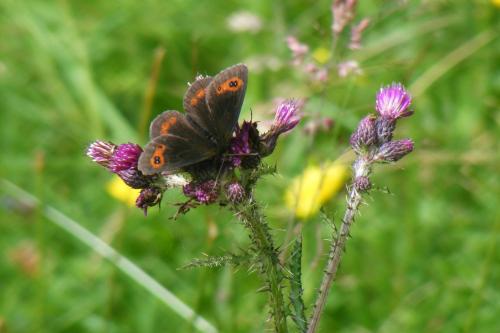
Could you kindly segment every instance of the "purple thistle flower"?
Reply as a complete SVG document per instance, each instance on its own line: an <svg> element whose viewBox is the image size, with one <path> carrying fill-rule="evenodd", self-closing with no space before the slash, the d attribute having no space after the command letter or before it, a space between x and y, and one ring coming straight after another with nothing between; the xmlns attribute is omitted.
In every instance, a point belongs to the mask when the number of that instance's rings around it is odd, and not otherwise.
<svg viewBox="0 0 500 333"><path fill-rule="evenodd" d="M162 196L162 192L159 188L155 187L149 187L142 190L136 200L136 206L144 211L144 215L147 215L147 211L148 207L151 207L157 205L161 200Z"/></svg>
<svg viewBox="0 0 500 333"><path fill-rule="evenodd" d="M119 145L113 155L109 164L110 170L116 173L133 168L137 168L138 161L139 157L143 151L139 145L130 143Z"/></svg>
<svg viewBox="0 0 500 333"><path fill-rule="evenodd" d="M356 130L352 135L350 139L350 143L352 147L357 153L361 153L363 149L364 150L371 146L376 142L377 138L375 125L376 117L372 115L369 115L362 119L359 124Z"/></svg>
<svg viewBox="0 0 500 333"><path fill-rule="evenodd" d="M298 115L299 107L298 102L294 100L286 100L279 104L276 110L274 122L270 130L273 131L278 135L282 134L291 130L298 124L300 120L300 116Z"/></svg>
<svg viewBox="0 0 500 333"><path fill-rule="evenodd" d="M216 201L218 197L218 193L217 184L214 180L209 180L207 181L193 184L193 182L188 184L183 187L183 191L186 196L194 199L199 202L203 204L208 204L212 203Z"/></svg>
<svg viewBox="0 0 500 333"><path fill-rule="evenodd" d="M239 125L236 129L235 137L232 138L230 146L229 151L232 155L230 158L231 163L234 167L238 167L241 165L243 157L251 152L250 139L250 131L253 126L251 122L244 121L240 128Z"/></svg>
<svg viewBox="0 0 500 333"><path fill-rule="evenodd" d="M113 155L117 147L116 145L110 142L98 140L90 144L87 150L86 155L90 157L93 161L109 169L110 162Z"/></svg>
<svg viewBox="0 0 500 333"><path fill-rule="evenodd" d="M398 140L390 141L381 145L377 153L374 157L374 161L387 162L393 162L397 161L409 153L414 150L414 142L410 139L404 139Z"/></svg>
<svg viewBox="0 0 500 333"><path fill-rule="evenodd" d="M228 185L226 189L227 198L232 202L234 203L238 203L242 202L245 196L245 191L242 185L241 184L237 182L233 182Z"/></svg>
<svg viewBox="0 0 500 333"><path fill-rule="evenodd" d="M383 117L395 120L399 118L404 117L410 116L414 112L412 110L408 110L412 100L411 96L406 90L402 84L398 83L394 83L391 85L380 89L380 90L376 98L376 109L379 114Z"/></svg>

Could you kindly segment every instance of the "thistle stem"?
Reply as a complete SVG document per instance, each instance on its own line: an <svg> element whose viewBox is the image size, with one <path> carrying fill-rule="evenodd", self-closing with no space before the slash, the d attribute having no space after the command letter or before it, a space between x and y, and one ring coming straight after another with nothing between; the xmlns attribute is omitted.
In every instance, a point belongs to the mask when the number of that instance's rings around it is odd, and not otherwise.
<svg viewBox="0 0 500 333"><path fill-rule="evenodd" d="M265 290L269 293L269 302L274 323L275 332L280 333L284 333L288 332L286 321L285 304L282 291L284 278L282 270L280 266L278 251L274 244L269 227L256 202L251 198L238 215L245 226L250 232L250 237L254 246L254 250L258 256L258 260L260 264L260 272L266 284Z"/></svg>
<svg viewBox="0 0 500 333"><path fill-rule="evenodd" d="M329 258L324 273L317 298L308 328L307 333L315 333L326 302L331 285L336 276L337 271L345 248L346 242L350 234L350 228L354 221L355 216L362 201L362 195L355 187L353 183L350 187L347 199L347 207L342 222L339 235L335 238L335 234L330 247ZM353 179L359 176L368 176L371 171L369 162L359 157L353 164L354 175Z"/></svg>

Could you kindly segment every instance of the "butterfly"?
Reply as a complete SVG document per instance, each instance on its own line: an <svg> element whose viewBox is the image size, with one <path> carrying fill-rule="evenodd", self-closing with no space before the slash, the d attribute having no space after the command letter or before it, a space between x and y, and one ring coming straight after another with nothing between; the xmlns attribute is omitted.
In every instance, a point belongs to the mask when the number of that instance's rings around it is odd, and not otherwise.
<svg viewBox="0 0 500 333"><path fill-rule="evenodd" d="M248 79L248 68L243 64L238 64L223 70L213 77L199 77L190 85L183 99L184 114L173 110L164 111L153 120L150 126L150 141L146 146L139 159L138 168L144 175L150 175L162 172L172 172L209 159L222 154L226 151L229 145L240 114L246 90Z"/></svg>

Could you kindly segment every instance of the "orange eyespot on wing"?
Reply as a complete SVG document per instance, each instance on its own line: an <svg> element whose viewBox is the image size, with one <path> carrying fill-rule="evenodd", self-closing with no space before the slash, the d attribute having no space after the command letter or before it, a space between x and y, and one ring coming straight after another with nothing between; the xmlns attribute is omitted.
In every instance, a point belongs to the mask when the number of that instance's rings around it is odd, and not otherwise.
<svg viewBox="0 0 500 333"><path fill-rule="evenodd" d="M150 159L150 164L152 168L157 169L161 168L165 163L165 160L164 153L166 149L166 146L162 144L158 144L155 149Z"/></svg>
<svg viewBox="0 0 500 333"><path fill-rule="evenodd" d="M216 95L220 95L224 94L228 92L236 92L240 90L244 87L244 81L240 78L235 76L226 80L217 87L216 91Z"/></svg>
<svg viewBox="0 0 500 333"><path fill-rule="evenodd" d="M191 106L195 106L202 100L204 100L205 96L205 90L206 89L202 88L198 90L190 100L190 104Z"/></svg>
<svg viewBox="0 0 500 333"><path fill-rule="evenodd" d="M177 117L170 117L161 124L160 133L161 135L165 135L168 134L170 127L174 125L177 121Z"/></svg>

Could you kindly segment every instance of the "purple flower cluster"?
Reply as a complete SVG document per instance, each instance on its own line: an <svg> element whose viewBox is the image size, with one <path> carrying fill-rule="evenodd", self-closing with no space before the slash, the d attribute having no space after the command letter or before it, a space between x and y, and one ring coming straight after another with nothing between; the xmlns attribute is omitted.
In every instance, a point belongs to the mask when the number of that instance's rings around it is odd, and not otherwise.
<svg viewBox="0 0 500 333"><path fill-rule="evenodd" d="M355 186L358 191L366 191L370 189L371 184L367 176L371 164L375 162L395 162L402 158L414 149L414 142L410 139L392 140L397 121L398 119L412 115L413 111L409 110L411 102L411 96L401 84L393 84L380 90L376 98L376 115L370 115L362 119L350 139L350 143L358 157L358 163L355 163Z"/></svg>
<svg viewBox="0 0 500 333"><path fill-rule="evenodd" d="M117 174L128 186L137 189L142 189L141 193L137 199L136 203L137 207L144 209L145 213L147 212L147 207L153 206L158 203L162 193L155 185L156 176L147 176L142 174L137 168L139 157L143 151L139 145L131 143L116 145L110 142L97 140L90 145L87 150L87 155L95 162L103 166L113 173Z"/></svg>
<svg viewBox="0 0 500 333"><path fill-rule="evenodd" d="M180 173L187 173L190 177L190 182L186 182L185 178L178 174L164 174L144 175L138 168L138 161L143 151L139 145L132 143L118 145L105 141L96 141L88 147L87 154L93 161L103 166L111 172L117 174L128 186L141 190L140 194L136 200L136 206L146 213L147 208L158 204L166 188L177 186L182 188L185 196L201 204L209 204L219 201L237 204L243 201L246 196L245 188L236 180L238 175L233 172L235 168L248 169L254 169L259 165L261 158L267 156L273 151L279 136L293 129L300 122L299 110L301 106L297 101L284 101L277 107L274 121L269 131L260 136L256 122L245 121L235 129L234 135L225 154L223 154L222 159L218 156L181 168ZM190 205L183 205L184 209ZM226 193L220 198L222 192Z"/></svg>
<svg viewBox="0 0 500 333"><path fill-rule="evenodd" d="M413 141L409 139L399 140L392 141L393 133L398 119L412 115L414 112L408 109L411 103L411 96L401 84L393 84L389 86L381 89L376 98L376 109L378 116L374 115L370 115L362 119L350 139L350 143L352 147L358 155L368 155L375 160L381 162L395 162L413 150Z"/></svg>

